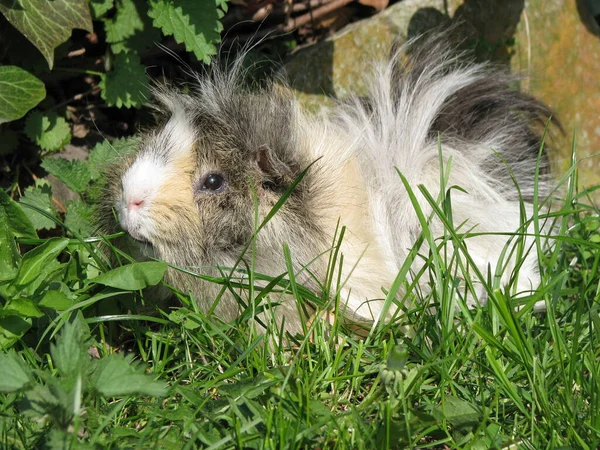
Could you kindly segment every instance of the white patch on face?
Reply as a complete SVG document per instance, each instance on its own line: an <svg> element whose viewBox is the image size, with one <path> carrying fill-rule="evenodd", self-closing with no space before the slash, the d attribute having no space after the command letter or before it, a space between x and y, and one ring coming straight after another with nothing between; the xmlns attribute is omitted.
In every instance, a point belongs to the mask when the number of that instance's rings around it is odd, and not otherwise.
<svg viewBox="0 0 600 450"><path fill-rule="evenodd" d="M129 168L122 177L122 193L117 205L118 214L121 227L137 240L151 241L155 230L150 214L152 203L167 176L166 168L158 160L148 153L143 153Z"/></svg>
<svg viewBox="0 0 600 450"><path fill-rule="evenodd" d="M183 176L181 162L189 158L194 145L195 135L183 111L176 111L164 127L154 138L150 144L140 152L137 158L122 177L122 192L116 206L121 227L134 238L152 243L158 237L155 219L157 211L156 201L158 196L170 198L177 196L177 192L170 193L165 191L169 185L168 180Z"/></svg>

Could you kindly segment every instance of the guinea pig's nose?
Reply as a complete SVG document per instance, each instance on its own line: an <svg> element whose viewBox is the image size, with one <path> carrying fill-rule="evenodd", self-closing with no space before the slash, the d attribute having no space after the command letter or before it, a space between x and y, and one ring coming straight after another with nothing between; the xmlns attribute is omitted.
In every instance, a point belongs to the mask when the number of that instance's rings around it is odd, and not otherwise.
<svg viewBox="0 0 600 450"><path fill-rule="evenodd" d="M127 209L130 210L136 210L141 208L144 204L144 199L139 197L132 197L128 200L127 205Z"/></svg>

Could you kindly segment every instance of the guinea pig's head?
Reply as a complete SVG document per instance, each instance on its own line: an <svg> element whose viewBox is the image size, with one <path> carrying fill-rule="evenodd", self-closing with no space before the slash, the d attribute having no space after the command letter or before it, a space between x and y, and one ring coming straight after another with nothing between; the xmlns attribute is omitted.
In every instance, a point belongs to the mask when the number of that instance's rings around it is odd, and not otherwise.
<svg viewBox="0 0 600 450"><path fill-rule="evenodd" d="M125 159L109 174L109 191L106 202L121 228L136 240L151 244L156 257L178 265L223 264L235 259L252 237L256 226L256 207L260 221L310 162L305 151L299 148L294 104L287 95L270 91L259 94L230 91L225 85L205 84L193 95L161 91L157 95L164 108L164 122L141 139L137 151ZM306 211L304 179L280 213L285 220L295 223Z"/></svg>

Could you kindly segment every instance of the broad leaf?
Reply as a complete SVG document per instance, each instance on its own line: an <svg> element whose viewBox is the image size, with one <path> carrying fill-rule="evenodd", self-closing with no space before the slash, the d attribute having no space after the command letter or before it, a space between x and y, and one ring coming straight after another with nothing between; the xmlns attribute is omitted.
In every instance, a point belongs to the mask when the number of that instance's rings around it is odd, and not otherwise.
<svg viewBox="0 0 600 450"><path fill-rule="evenodd" d="M111 44L123 41L143 30L144 27L142 18L145 12L143 9L145 5L134 2L134 0L117 0L117 12L113 18L105 20L106 41Z"/></svg>
<svg viewBox="0 0 600 450"><path fill-rule="evenodd" d="M15 280L15 285L20 286L26 286L37 278L43 271L42 269L57 257L68 244L69 240L65 238L54 238L48 240L42 244L26 253L23 257L21 265L17 276Z"/></svg>
<svg viewBox="0 0 600 450"><path fill-rule="evenodd" d="M67 309L73 305L73 301L67 297L67 295L62 292L58 290L50 290L45 293L43 297L38 304L39 307L51 309L58 311L63 311Z"/></svg>
<svg viewBox="0 0 600 450"><path fill-rule="evenodd" d="M0 189L0 227L3 224L7 227L10 233L17 237L32 238L38 238L37 234L30 220L19 204L11 199L4 191L3 189Z"/></svg>
<svg viewBox="0 0 600 450"><path fill-rule="evenodd" d="M143 367L139 364L134 362L132 356L125 357L121 354L114 354L100 360L95 361L96 367L93 374L93 387L101 394L106 397L123 396L134 394L138 394L159 397L166 395L166 386L162 383L154 381L152 377L144 373Z"/></svg>
<svg viewBox="0 0 600 450"><path fill-rule="evenodd" d="M136 150L138 142L137 138L121 138L110 142L106 140L96 145L91 151L88 158L88 164L92 180L98 179L106 168L117 161L123 156Z"/></svg>
<svg viewBox="0 0 600 450"><path fill-rule="evenodd" d="M89 361L89 357L84 346L80 330L74 324L66 323L62 331L55 344L51 344L50 349L54 364L59 371L61 377L70 378L82 374L86 368Z"/></svg>
<svg viewBox="0 0 600 450"><path fill-rule="evenodd" d="M99 85L102 89L101 94L102 98L106 101L109 106L125 107L127 108L140 106L146 102L149 92L148 78L137 54L132 53L121 53L115 56L114 70L105 75L102 75Z"/></svg>
<svg viewBox="0 0 600 450"><path fill-rule="evenodd" d="M91 281L96 283L124 290L138 290L158 284L162 279L167 268L167 264L160 262L139 262L119 267L92 279Z"/></svg>
<svg viewBox="0 0 600 450"><path fill-rule="evenodd" d="M71 127L64 118L59 116L54 111L43 115L40 111L35 111L29 115L26 121L25 130L27 136L39 145L43 149L52 152L60 150L71 141Z"/></svg>
<svg viewBox="0 0 600 450"><path fill-rule="evenodd" d="M67 203L67 211L64 224L71 233L75 233L81 236L90 236L93 232L94 225L93 227L94 208L80 201L71 201Z"/></svg>
<svg viewBox="0 0 600 450"><path fill-rule="evenodd" d="M8 281L13 279L18 271L18 264L20 260L20 256L13 236L10 232L7 225L6 220L3 220L4 211L0 208L0 281Z"/></svg>
<svg viewBox="0 0 600 450"><path fill-rule="evenodd" d="M148 6L145 0L122 0L119 4L116 15L113 19L105 20L105 28L107 35L107 42L111 43L111 49L115 54L133 52L142 55L145 50L155 47L157 42L161 42L162 36L159 30L153 26L150 18L147 13Z"/></svg>
<svg viewBox="0 0 600 450"><path fill-rule="evenodd" d="M92 33L93 29L88 0L20 0L11 2L5 1L0 2L0 10L12 25L31 41L40 51L48 62L49 67L53 68L54 58L54 49L70 37L72 29L81 28Z"/></svg>
<svg viewBox="0 0 600 450"><path fill-rule="evenodd" d="M114 0L90 0L90 5L94 18L97 19L104 15L106 13L112 8L114 4Z"/></svg>
<svg viewBox="0 0 600 450"><path fill-rule="evenodd" d="M27 319L14 315L10 315L5 317L0 317L0 350L5 350L13 346L25 333L25 332L31 328L31 319Z"/></svg>
<svg viewBox="0 0 600 450"><path fill-rule="evenodd" d="M70 161L63 158L45 158L42 163L41 166L51 174L55 176L68 186L67 187L75 192L80 193L84 192L90 182L91 176L87 165L84 161L76 160Z"/></svg>
<svg viewBox="0 0 600 450"><path fill-rule="evenodd" d="M1 312L6 313L10 315L17 315L24 318L28 317L32 317L39 318L44 316L37 306L31 299L21 297L8 301Z"/></svg>
<svg viewBox="0 0 600 450"><path fill-rule="evenodd" d="M45 86L41 81L26 71L16 66L0 66L0 124L19 119L23 116L45 98L46 94ZM0 12L2 9L2 4L0 1Z"/></svg>
<svg viewBox="0 0 600 450"><path fill-rule="evenodd" d="M20 391L32 383L33 379L32 373L25 363L14 351L12 351L5 353L0 353L0 392L7 393Z"/></svg>
<svg viewBox="0 0 600 450"><path fill-rule="evenodd" d="M177 43L184 43L187 50L194 53L198 60L210 64L210 56L216 54L216 48L214 44L220 42L220 34L223 28L219 20L223 15L223 11L217 7L215 0L151 0L148 14L153 20L154 25L162 30L165 35L173 35Z"/></svg>
<svg viewBox="0 0 600 450"><path fill-rule="evenodd" d="M18 201L25 205L23 209L25 213L31 221L33 225L37 230L44 229L51 229L57 226L55 222L35 209L27 206L27 204L45 212L52 217L56 218L56 209L52 201L52 194L50 184L46 180L40 179L36 181L35 186L31 186L26 189L24 196Z"/></svg>
<svg viewBox="0 0 600 450"><path fill-rule="evenodd" d="M453 396L446 395L444 401L444 408L440 405L433 411L433 415L436 419L441 420L444 418L455 428L467 428L472 427L478 424L481 418L481 413L470 403Z"/></svg>

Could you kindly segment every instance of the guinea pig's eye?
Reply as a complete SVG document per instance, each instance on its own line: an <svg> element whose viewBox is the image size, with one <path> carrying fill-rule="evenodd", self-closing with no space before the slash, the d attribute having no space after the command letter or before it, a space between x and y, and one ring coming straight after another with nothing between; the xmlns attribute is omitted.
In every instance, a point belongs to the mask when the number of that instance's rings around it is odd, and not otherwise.
<svg viewBox="0 0 600 450"><path fill-rule="evenodd" d="M199 187L199 191L207 193L218 193L222 192L225 188L227 183L225 179L222 174L216 173L209 173L203 177L198 185Z"/></svg>

